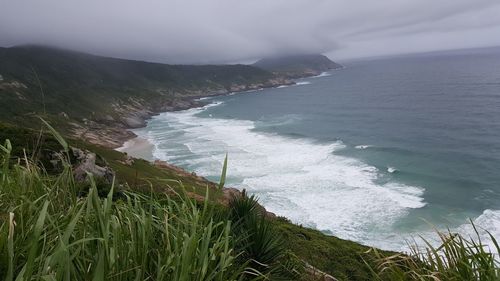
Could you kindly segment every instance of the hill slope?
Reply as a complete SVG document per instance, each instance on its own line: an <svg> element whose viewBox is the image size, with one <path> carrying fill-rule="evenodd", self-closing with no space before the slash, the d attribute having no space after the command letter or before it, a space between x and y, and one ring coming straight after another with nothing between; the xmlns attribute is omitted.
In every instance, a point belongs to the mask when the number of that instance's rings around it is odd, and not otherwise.
<svg viewBox="0 0 500 281"><path fill-rule="evenodd" d="M307 76L318 75L323 72L328 70L342 68L342 66L332 61L327 57L323 55L295 55L291 56L268 58L261 59L252 65L268 71L291 78L298 78Z"/></svg>
<svg viewBox="0 0 500 281"><path fill-rule="evenodd" d="M122 197L124 192L135 192L160 197L166 194L173 196L182 192L181 183L188 195L199 201L201 207L205 195L209 195L210 203L220 211L227 210L228 204L233 195L242 195L231 188L218 189L217 185L205 179L172 166L159 163L151 163L141 159L134 159L123 153L103 147L93 145L73 139L66 139L69 145L83 151L96 154L93 165L111 168L115 176L116 199ZM266 229L272 228L276 230L276 234L282 237L288 254L279 258L285 263L290 257L301 264L306 263L316 268L302 273L302 278L293 280L307 281L314 280L332 280L323 277L316 269L333 275L339 280L374 280L374 276L366 262L372 267L376 266L374 254L367 251L371 249L356 243L325 235L318 231L292 224L284 218L269 216L266 220ZM0 145L4 145L8 138L12 144L12 149L7 158L12 164L25 165L17 159L31 159L30 163L40 163L42 167L49 168L49 175L44 175L41 180L48 182L51 180L55 181L61 172L58 167L51 164L54 159L48 156L61 151L62 147L54 136L47 134L41 134L39 130L32 130L0 123ZM0 243L0 276L4 276L7 263L7 250L6 243ZM94 174L98 187L99 194L105 197L109 191L109 183L98 180L99 176ZM0 200L0 205L9 205L15 202L6 195L14 192L7 193L0 183L0 194L4 200ZM31 194L36 194L33 190L23 185L10 191L27 191ZM0 242L3 242L2 235L8 233L9 228L0 227ZM5 224L7 216L0 210L0 225ZM149 246L141 249L155 251L154 241ZM80 181L78 189L84 191L88 186ZM0 163L5 154L5 150L0 149ZM17 227L15 237L23 237ZM79 160L73 158L71 163L76 166ZM16 213L15 219L22 217L23 213ZM53 189L65 188L65 185L58 185ZM25 215L26 220L38 217ZM172 210L173 218L180 214ZM220 219L220 215L214 215L214 220ZM5 166L3 165L2 175L5 176ZM9 182L13 187L19 182ZM16 244L16 250L24 244ZM17 208L12 212L17 212L23 208ZM19 168L20 173L26 171ZM35 172L39 169L30 169ZM40 211L35 208L29 209Z"/></svg>
<svg viewBox="0 0 500 281"><path fill-rule="evenodd" d="M111 128L122 127L137 127L143 125L145 120L156 112L186 108L193 105L193 97L228 93L229 92L275 86L292 82L261 69L246 65L170 65L103 57L70 51L37 46L21 46L23 47L0 48L0 115L0 120L5 120L26 125L30 123L28 116L45 113L57 121L62 117L68 120L60 123L76 124L84 128L73 127L72 132L77 133L106 124Z"/></svg>

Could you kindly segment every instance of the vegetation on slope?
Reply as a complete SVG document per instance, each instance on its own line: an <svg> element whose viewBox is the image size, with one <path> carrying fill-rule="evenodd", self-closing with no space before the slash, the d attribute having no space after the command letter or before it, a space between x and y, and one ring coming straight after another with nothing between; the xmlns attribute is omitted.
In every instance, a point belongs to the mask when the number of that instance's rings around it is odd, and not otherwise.
<svg viewBox="0 0 500 281"><path fill-rule="evenodd" d="M175 168L159 167L143 159L132 159L125 154L108 148L91 144L79 140L71 139L67 139L68 145L95 152L100 159L116 173L116 186L123 186L138 191L149 191L153 190L162 193L172 189L178 193L181 181L188 191L201 196L205 195L207 186L212 199L216 200L220 197L221 191L217 189L215 184L202 178ZM60 152L61 148L60 144L52 135L48 134L43 130L35 130L27 128L22 128L0 122L0 142L4 142L7 138L15 145L12 147L11 158L19 160L26 157L39 166L44 167L45 171L51 174L61 172L53 168L51 155ZM35 123L41 125L41 122Z"/></svg>
<svg viewBox="0 0 500 281"><path fill-rule="evenodd" d="M93 113L107 113L112 103L120 100L125 101L129 98L157 101L163 99L172 99L178 96L200 95L209 91L226 90L236 84L263 83L274 77L269 73L254 67L242 65L171 65L102 57L70 51L34 46L0 48L0 73L3 77L2 96L2 103L14 105L1 112L3 117L29 111L44 112L44 107L47 112L58 113L70 110L67 114L77 118L87 118ZM43 98L39 87L43 88ZM17 86L11 82L18 82Z"/></svg>
<svg viewBox="0 0 500 281"><path fill-rule="evenodd" d="M1 264L7 266L12 259L11 271L5 266L0 270L4 275L12 271L12 276L24 275L23 266L31 267L33 276L49 279L55 276L69 276L74 279L76 274L82 274L82 280L94 278L99 270L104 270L107 278L119 280L151 276L169 276L165 280L226 280L227 275L218 279L195 278L177 279L163 272L158 263L167 261L169 256L185 255L179 252L165 253L157 249L165 249L165 244L158 244L155 238L166 234L157 230L168 229L163 220L168 208L168 215L185 223L199 220L205 223L212 222L218 234L213 237L221 237L223 229L229 228L230 235L222 241L228 243L233 262L230 271L245 279L266 278L273 280L311 280L304 272L304 262L295 255L284 238L280 227L266 215L253 197L242 196L232 198L227 208L216 203L218 194L215 184L206 181L202 184L175 170L161 169L145 161L134 159L135 169L127 170L122 162L127 157L123 153L87 144L87 148L97 148L109 164L116 168L116 179L106 196L94 181L84 186L90 190L81 194L81 187L73 178L69 145L65 144L66 152L61 154L65 164L61 170L51 172L43 169L44 157L39 151L62 151L57 137L28 129L24 129L2 124L0 132L0 140L11 139L27 145L25 149L17 149L7 145L2 146L2 180L0 190L0 202L2 213L0 217L0 251L10 255L1 255L9 260ZM133 257L126 263L115 262L118 254L125 256L131 253L119 253L136 243L144 243L134 249ZM188 235L202 239L199 232L178 234L172 243L184 243L181 237ZM64 245L55 237L70 228L72 233ZM203 202L193 201L190 191L205 195ZM41 216L46 217L38 233L33 227ZM25 259L33 247L38 249L33 260ZM106 217L106 232L102 232L102 220L100 216ZM47 264L42 261L61 258L53 264ZM191 226L196 229L205 229L207 224ZM104 258L91 254L102 250ZM210 243L223 243L208 237ZM105 263L102 269L95 267L99 263ZM9 252L9 236L13 251ZM39 235L40 239L31 240L34 235ZM58 252L64 246L64 255ZM116 256L107 256L112 250ZM146 255L155 257L143 260ZM46 204L47 214L42 213ZM142 223L151 228L144 229ZM79 143L70 140L71 145ZM114 241L117 235L121 241ZM220 251L218 255L229 254ZM107 209L109 213L100 213ZM125 249L118 249L122 244Z"/></svg>
<svg viewBox="0 0 500 281"><path fill-rule="evenodd" d="M499 267L492 254L477 240L467 240L457 234L441 235L443 246L436 248L430 247L423 252L417 251L408 256L371 249L353 242L325 235L318 231L291 224L286 219L268 217L252 196L233 197L225 208L217 203L216 185L180 173L174 169L159 168L145 161L130 169L122 161L128 157L122 153L87 144L87 148L96 149L108 163L117 169L115 183L110 186L108 194L100 192L94 180L88 179L87 192L81 193L81 186L73 177L69 145L64 141L62 150L60 136L52 136L32 130L3 125L0 129L0 139L9 138L25 146L25 150L13 147L7 141L0 149L0 276L7 280L13 280L21 276L25 279L62 280L128 280L132 279L141 280L323 280L321 275L312 274L309 265L342 280L498 280ZM44 169L43 152L61 151L62 169L50 172ZM189 190L194 191L203 197L190 195ZM79 142L69 141L73 146ZM113 192L121 185L119 192Z"/></svg>
<svg viewBox="0 0 500 281"><path fill-rule="evenodd" d="M219 210L225 210L226 215L232 222L232 228L236 236L241 238L237 243L240 250L248 247L246 254L238 257L241 264L251 259L251 264L259 270L264 271L261 264L268 264L271 257L278 255L284 263L276 263L272 270L282 274L286 272L288 280L315 280L303 272L304 261L325 272L339 277L339 280L370 280L372 275L360 256L370 248L355 243L324 235L320 232L291 224L282 218L274 219L262 217L262 210L254 197L245 197L241 200L231 200L228 208L219 206L222 191L217 188L216 184L185 173L179 173L177 169L160 168L142 159L135 159L131 165L126 164L127 155L117 151L75 140L69 139L68 144L95 151L115 172L114 196L123 200L122 192L128 195L137 193L150 195L153 190L156 199L166 195L171 196L187 193L189 197L204 198L208 191L209 203ZM13 146L10 155L10 164L23 163L24 154L30 161L30 170L42 173L34 177L45 183L53 181L63 183L57 178L64 173L35 169L33 167L44 167L51 164L47 157L48 153L60 151L61 147L56 138L49 134L38 131L0 123L0 142L10 138L14 144L20 142L21 146ZM266 242L254 246L253 241L263 241L254 237L266 237L267 236L278 240L270 239L276 247L266 250ZM77 194L82 188L71 182L55 186L48 185L43 188L77 189ZM258 235L249 234L250 229L259 230ZM98 184L97 194L106 195ZM285 270L294 264L299 269L293 270ZM259 251L264 252L263 259L259 258ZM0 197L0 204L4 203L5 197ZM8 214L4 213L0 217L8 218ZM109 192L110 186L103 190ZM11 182L10 189L16 184ZM89 184L84 188L92 188ZM57 193L63 191L50 191Z"/></svg>
<svg viewBox="0 0 500 281"><path fill-rule="evenodd" d="M490 251L494 250L497 254L500 253L500 248L496 240L492 235L488 233L494 245L494 249L491 249L482 243L480 235L475 225L471 222L475 232L475 236L465 237L459 234L450 232L436 232L440 239L441 245L437 247L434 246L424 239L422 239L427 246L423 248L416 245L412 246L410 255L397 254L387 257L383 257L375 250L373 250L377 258L377 268L378 272L376 280L384 281L417 280L427 281L446 280L456 281L469 280L492 281L500 280L500 264L497 257Z"/></svg>
<svg viewBox="0 0 500 281"><path fill-rule="evenodd" d="M323 275L312 273L310 266L344 280L499 280L499 264L479 240L467 239L457 234L440 234L443 244L405 255L375 250L290 223L286 219L269 217L257 204L256 198L244 196L232 198L223 208L219 203L224 195L217 185L197 176L168 165L159 166L140 159L131 159L125 154L78 139L70 139L68 144L97 153L97 160L114 171L116 177L113 184L90 179L83 183L75 181L69 145L61 149L61 138L35 130L0 124L0 142L10 138L15 147L6 144L0 147L0 275L11 281L18 278L52 280L131 280L247 280L258 279L281 280L323 280ZM226 91L234 86L233 81L259 86L273 75L267 72L244 66L173 66L104 58L71 52L35 47L0 49L0 104L4 110L0 111L0 119L35 128L40 124L35 117L40 114L62 129L71 122L92 123L87 129L99 125L94 121L116 125L124 112L147 110L184 98L199 95L201 90ZM298 63L301 75L307 67ZM54 154L61 157L54 167ZM283 74L292 69L274 69ZM299 73L288 72L290 78Z"/></svg>
<svg viewBox="0 0 500 281"><path fill-rule="evenodd" d="M51 175L27 158L19 159L12 164L12 145L8 140L0 148L0 210L0 258L0 275L5 280L203 280L291 280L300 276L300 267L285 256L285 250L282 245L271 242L281 238L271 224L262 223L266 218L256 210L249 210L241 216L255 218L257 223L234 224L229 218L233 207L245 198L234 198L230 209L222 209L210 203L207 195L201 207L183 191L172 196L153 192L148 194L124 191L119 198L114 197L114 184L105 198L99 198L95 182L89 176L90 188L86 195L81 195L72 174L68 146L61 140L64 152L61 156L65 168L57 174ZM241 239L252 237L252 243L241 243ZM251 263L259 265L258 271ZM262 233L263 226L268 231ZM252 256L251 260L242 257Z"/></svg>
<svg viewBox="0 0 500 281"><path fill-rule="evenodd" d="M280 85L291 81L278 77L267 71L247 65L171 65L103 57L70 51L38 46L22 46L9 48L0 48L0 108L0 120L7 120L28 126L32 124L33 116L42 114L56 127L66 132L74 132L78 127L80 131L95 130L104 126L123 129L143 125L145 120L157 112L189 107L199 103L193 102L194 97ZM73 130L66 130L70 124Z"/></svg>

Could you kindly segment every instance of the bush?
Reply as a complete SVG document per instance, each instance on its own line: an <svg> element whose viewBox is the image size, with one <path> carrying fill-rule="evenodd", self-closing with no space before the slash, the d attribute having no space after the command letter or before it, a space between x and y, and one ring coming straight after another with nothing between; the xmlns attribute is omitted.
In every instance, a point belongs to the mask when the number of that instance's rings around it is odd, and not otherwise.
<svg viewBox="0 0 500 281"><path fill-rule="evenodd" d="M229 217L234 223L234 235L240 238L237 242L237 247L242 253L241 258L250 262L251 267L256 269L268 278L272 280L294 280L300 277L302 270L301 264L295 256L286 250L284 241L280 232L265 218L265 210L259 205L255 196L247 196L244 190L242 195L237 197L233 197L229 205Z"/></svg>

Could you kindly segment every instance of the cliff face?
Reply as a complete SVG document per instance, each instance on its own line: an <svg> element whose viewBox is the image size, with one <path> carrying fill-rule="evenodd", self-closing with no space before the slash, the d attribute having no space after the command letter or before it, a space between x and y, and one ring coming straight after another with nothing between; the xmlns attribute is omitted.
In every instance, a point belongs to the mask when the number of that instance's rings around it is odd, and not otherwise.
<svg viewBox="0 0 500 281"><path fill-rule="evenodd" d="M292 81L255 67L246 65L172 65L102 57L83 53L37 46L24 46L0 49L0 119L28 126L32 123L28 117L44 113L45 117L64 125L70 124L69 132L76 136L91 140L103 139L106 146L115 146L130 137L130 133L125 132L125 128L144 126L146 120L154 114L163 111L186 109L200 104L193 100L197 97L215 95L294 83ZM103 135L92 135L99 132L112 133L110 138Z"/></svg>
<svg viewBox="0 0 500 281"><path fill-rule="evenodd" d="M252 65L264 70L269 71L275 74L289 78L298 78L317 75L321 74L323 72L334 69L342 68L341 65L332 61L327 57L323 55L295 55L291 56L265 58L260 60Z"/></svg>

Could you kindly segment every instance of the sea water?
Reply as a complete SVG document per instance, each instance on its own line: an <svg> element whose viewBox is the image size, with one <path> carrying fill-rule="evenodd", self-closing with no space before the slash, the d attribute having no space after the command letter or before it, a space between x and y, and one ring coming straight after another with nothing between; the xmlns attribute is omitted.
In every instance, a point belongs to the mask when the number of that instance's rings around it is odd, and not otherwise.
<svg viewBox="0 0 500 281"><path fill-rule="evenodd" d="M146 127L135 132L154 144L153 156L217 181L220 174L225 153L229 160L227 184L256 194L265 208L298 224L319 229L328 234L391 250L405 250L407 240L420 235L432 239L433 227L466 233L473 232L467 224L468 218L500 237L500 49L492 48L344 62L345 68L314 77L298 80L296 85L208 99L206 107L162 114L154 117Z"/></svg>

